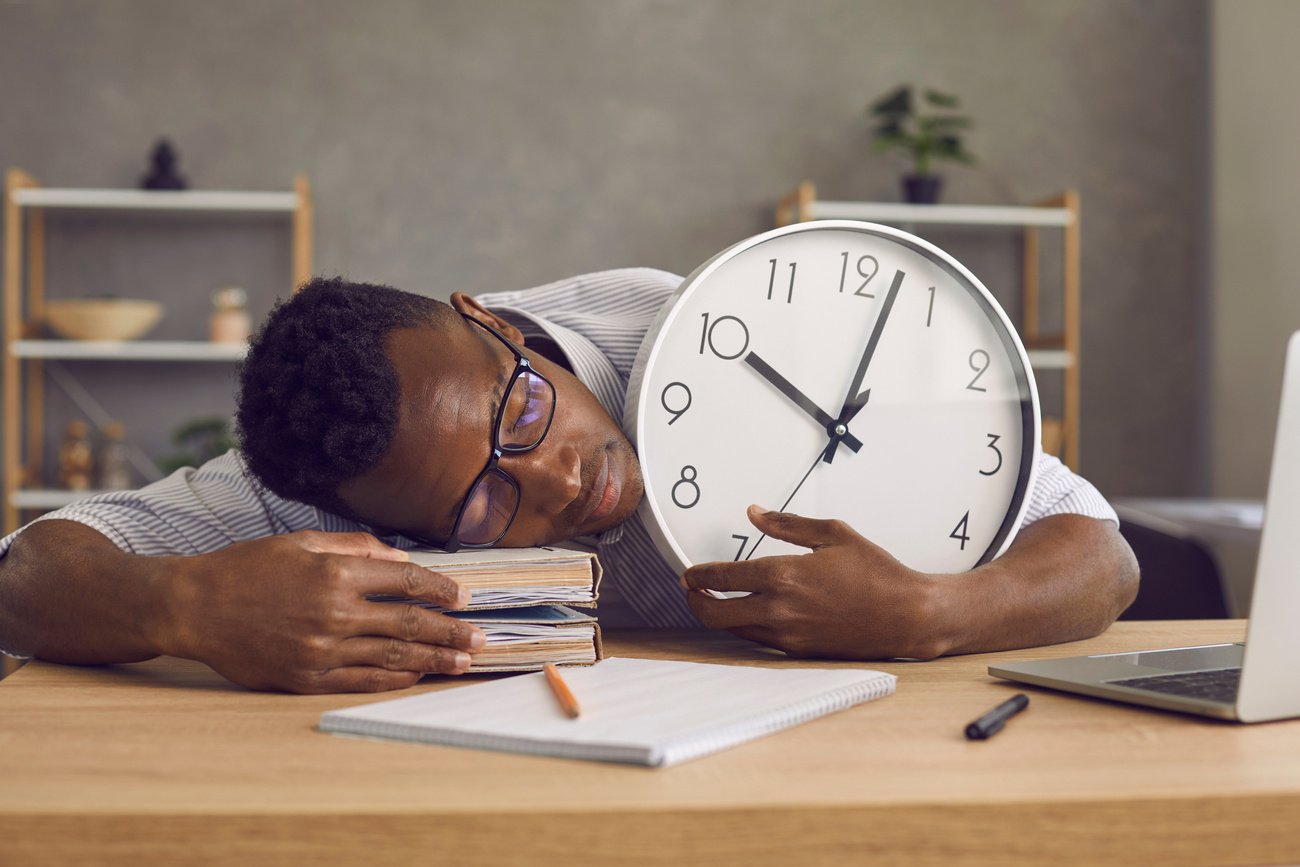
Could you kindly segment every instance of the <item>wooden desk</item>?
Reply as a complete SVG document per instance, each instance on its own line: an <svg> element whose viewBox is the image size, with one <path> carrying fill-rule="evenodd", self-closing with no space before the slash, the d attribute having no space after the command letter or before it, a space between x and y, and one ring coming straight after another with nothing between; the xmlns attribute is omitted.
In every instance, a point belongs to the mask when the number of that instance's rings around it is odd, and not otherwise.
<svg viewBox="0 0 1300 867"><path fill-rule="evenodd" d="M1123 521L1135 521L1175 535L1189 535L1206 542L1228 542L1244 544L1257 548L1260 543L1264 514L1264 501L1255 499L1158 498L1116 498L1112 504Z"/></svg>
<svg viewBox="0 0 1300 867"><path fill-rule="evenodd" d="M847 863L1101 863L1256 864L1300 861L1300 720L1245 727L1031 690L1033 705L990 742L967 742L962 726L1017 689L984 674L990 660L1241 640L1243 621L1120 623L1097 640L1030 651L878 666L899 674L898 694L707 758L660 770L333 737L312 731L322 711L385 697L303 697L250 693L231 687L203 666L175 660L97 669L33 663L0 684L0 862L8 864L73 862L196 863L538 864L547 862L735 865ZM708 634L631 632L610 636L614 654L798 665L735 639ZM417 690L446 688L439 680Z"/></svg>

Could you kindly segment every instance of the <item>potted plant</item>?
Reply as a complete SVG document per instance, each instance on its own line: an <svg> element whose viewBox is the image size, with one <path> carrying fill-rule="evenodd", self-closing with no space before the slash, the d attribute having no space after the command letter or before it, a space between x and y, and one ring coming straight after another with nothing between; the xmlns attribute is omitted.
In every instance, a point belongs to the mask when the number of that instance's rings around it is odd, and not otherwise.
<svg viewBox="0 0 1300 867"><path fill-rule="evenodd" d="M962 132L972 126L969 118L957 113L959 102L957 98L931 89L921 90L919 96L915 94L911 85L902 85L868 106L868 112L878 124L873 132L874 150L879 152L895 148L903 148L911 153L915 170L903 178L904 198L910 203L931 204L938 200L941 178L932 172L932 161L949 160L970 164L975 158L963 147Z"/></svg>

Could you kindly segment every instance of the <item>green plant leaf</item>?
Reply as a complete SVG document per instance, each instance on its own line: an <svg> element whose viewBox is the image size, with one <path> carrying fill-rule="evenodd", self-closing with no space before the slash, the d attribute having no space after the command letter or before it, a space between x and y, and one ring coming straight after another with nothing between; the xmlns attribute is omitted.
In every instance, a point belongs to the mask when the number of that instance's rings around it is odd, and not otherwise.
<svg viewBox="0 0 1300 867"><path fill-rule="evenodd" d="M894 135L890 136L882 136L875 139L872 146L874 151L881 152L892 148L899 147L910 149L913 147L911 138L903 135Z"/></svg>
<svg viewBox="0 0 1300 867"><path fill-rule="evenodd" d="M969 118L957 115L943 115L930 118L932 122L930 128L937 132L958 129L967 129L971 128L972 124Z"/></svg>
<svg viewBox="0 0 1300 867"><path fill-rule="evenodd" d="M967 163L974 163L974 157L965 150L959 138L952 136L942 136L936 139L934 153L936 157Z"/></svg>
<svg viewBox="0 0 1300 867"><path fill-rule="evenodd" d="M871 113L886 116L904 116L910 114L913 110L911 88L907 85L903 85L880 99L871 106Z"/></svg>
<svg viewBox="0 0 1300 867"><path fill-rule="evenodd" d="M959 107L959 99L955 96L950 95L931 89L925 89L925 100L936 107L953 108Z"/></svg>
<svg viewBox="0 0 1300 867"><path fill-rule="evenodd" d="M895 121L888 121L883 123L873 131L873 135L877 137L892 137L903 136L906 134L901 122Z"/></svg>
<svg viewBox="0 0 1300 867"><path fill-rule="evenodd" d="M172 442L182 450L154 462L166 474L183 467L199 465L226 452L236 445L231 432L231 422L229 418L220 416L194 418L179 425L172 434Z"/></svg>

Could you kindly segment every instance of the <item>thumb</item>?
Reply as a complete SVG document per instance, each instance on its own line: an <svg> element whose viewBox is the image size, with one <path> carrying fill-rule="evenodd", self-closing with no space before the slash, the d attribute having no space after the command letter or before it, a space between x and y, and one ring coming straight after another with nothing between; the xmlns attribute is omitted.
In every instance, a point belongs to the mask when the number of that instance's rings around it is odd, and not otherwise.
<svg viewBox="0 0 1300 867"><path fill-rule="evenodd" d="M856 534L847 524L839 520L810 518L787 512L769 511L755 504L748 507L748 517L755 527L773 538L811 549L816 549L845 541Z"/></svg>

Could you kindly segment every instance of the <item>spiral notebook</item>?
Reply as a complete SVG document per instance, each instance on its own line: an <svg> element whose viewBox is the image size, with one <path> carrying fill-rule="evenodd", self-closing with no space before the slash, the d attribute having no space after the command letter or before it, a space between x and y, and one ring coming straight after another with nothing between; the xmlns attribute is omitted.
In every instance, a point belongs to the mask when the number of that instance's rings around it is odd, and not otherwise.
<svg viewBox="0 0 1300 867"><path fill-rule="evenodd" d="M528 674L324 713L319 726L323 731L349 735L653 766L668 766L712 753L893 693L897 678L885 672L854 668L772 668L611 657L591 667L566 669L563 676L582 707L582 717L571 720L562 713L542 674Z"/></svg>

